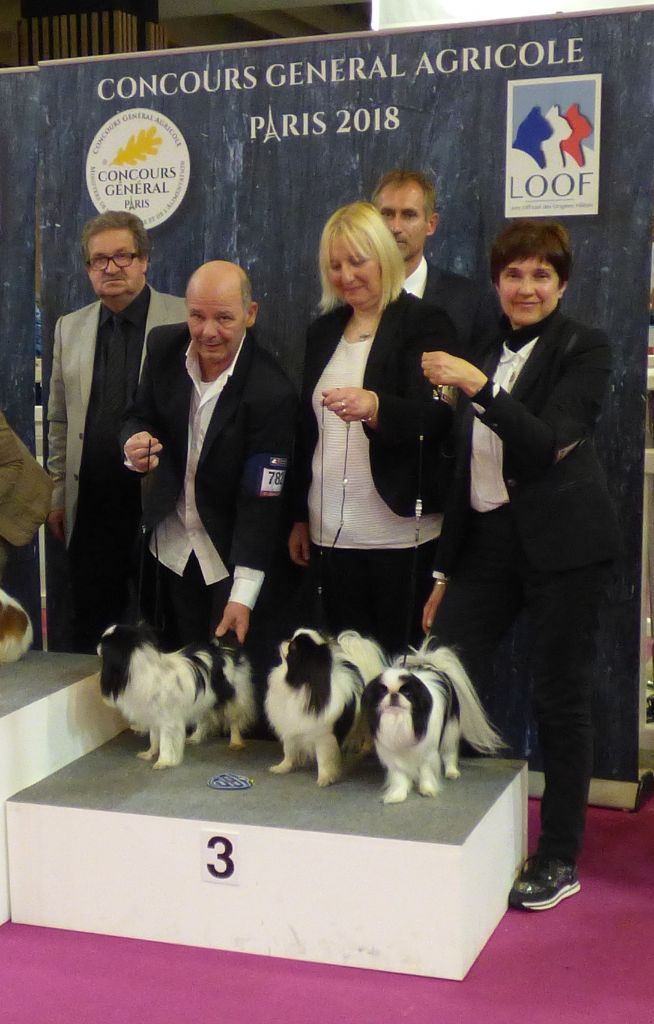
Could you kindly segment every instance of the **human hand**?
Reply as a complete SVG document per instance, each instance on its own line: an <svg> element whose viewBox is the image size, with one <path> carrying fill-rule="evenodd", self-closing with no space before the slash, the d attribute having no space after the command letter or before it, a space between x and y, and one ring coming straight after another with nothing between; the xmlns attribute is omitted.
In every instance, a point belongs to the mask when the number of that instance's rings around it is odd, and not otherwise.
<svg viewBox="0 0 654 1024"><path fill-rule="evenodd" d="M375 392L355 387L339 387L323 391L323 405L327 410L335 413L345 423L351 422L364 421L369 425L374 426L379 406L378 398Z"/></svg>
<svg viewBox="0 0 654 1024"><path fill-rule="evenodd" d="M310 543L309 526L307 522L298 522L294 523L289 536L288 543L289 554L292 561L298 566L305 567L309 566L310 556Z"/></svg>
<svg viewBox="0 0 654 1024"><path fill-rule="evenodd" d="M229 601L225 607L222 618L216 628L215 633L215 637L221 637L231 630L235 633L240 644L244 643L249 628L251 610L246 605L233 601Z"/></svg>
<svg viewBox="0 0 654 1024"><path fill-rule="evenodd" d="M441 602L445 592L447 584L445 580L440 580L435 583L431 594L424 605L422 620L422 624L423 632L428 636L438 608Z"/></svg>
<svg viewBox="0 0 654 1024"><path fill-rule="evenodd" d="M131 436L124 445L124 454L131 467L138 472L144 473L156 468L159 463L158 456L164 446L152 435L146 431L141 431Z"/></svg>
<svg viewBox="0 0 654 1024"><path fill-rule="evenodd" d="M53 509L48 515L46 521L49 528L54 537L62 542L65 541L65 509Z"/></svg>
<svg viewBox="0 0 654 1024"><path fill-rule="evenodd" d="M488 379L477 367L465 360L443 351L423 352L421 363L424 375L435 386L458 387L469 397L473 397L484 385Z"/></svg>

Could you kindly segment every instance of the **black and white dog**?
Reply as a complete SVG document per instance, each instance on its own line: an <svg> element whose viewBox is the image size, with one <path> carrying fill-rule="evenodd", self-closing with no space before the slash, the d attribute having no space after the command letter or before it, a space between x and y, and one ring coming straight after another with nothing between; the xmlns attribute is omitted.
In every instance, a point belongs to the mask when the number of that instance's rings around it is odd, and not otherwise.
<svg viewBox="0 0 654 1024"><path fill-rule="evenodd" d="M312 629L297 629L292 638L280 645L281 664L270 671L265 702L265 711L271 727L283 744L284 759L269 770L282 775L291 772L293 768L315 760L318 768L317 784L324 788L339 779L341 768L341 750L362 751L366 744L366 733L360 714L360 702L365 683L379 674L388 663L378 645L353 631L342 632L335 640Z"/></svg>
<svg viewBox="0 0 654 1024"><path fill-rule="evenodd" d="M440 787L441 769L448 780L460 777L458 766L459 743L462 736L476 750L490 754L495 753L504 746L502 739L489 723L472 684L459 659L452 649L438 646L430 637L417 651L397 660L366 686L362 699L362 708L369 725L379 759L386 769L387 777L382 799L386 804L405 801L414 783L422 796L435 796Z"/></svg>
<svg viewBox="0 0 654 1024"><path fill-rule="evenodd" d="M199 743L211 732L230 733L230 749L243 748L241 732L249 727L257 717L249 660L239 649L228 641L218 640L205 644L193 644L172 653L164 653L159 648L153 631L147 626L113 625L104 632L97 649L102 661L100 684L105 703L118 708L134 729L149 732L150 747L136 756L146 760L157 759L152 767L159 769L178 765L182 762L187 726L194 725L194 730L188 738L188 743Z"/></svg>

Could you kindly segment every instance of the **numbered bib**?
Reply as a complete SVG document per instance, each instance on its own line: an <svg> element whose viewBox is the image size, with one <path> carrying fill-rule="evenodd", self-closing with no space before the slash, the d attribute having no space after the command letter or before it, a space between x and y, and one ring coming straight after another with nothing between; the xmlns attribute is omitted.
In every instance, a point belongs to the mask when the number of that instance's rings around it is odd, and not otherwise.
<svg viewBox="0 0 654 1024"><path fill-rule="evenodd" d="M288 461L287 457L269 453L259 453L249 459L246 468L246 477L249 491L259 497L277 497L281 494L285 478Z"/></svg>

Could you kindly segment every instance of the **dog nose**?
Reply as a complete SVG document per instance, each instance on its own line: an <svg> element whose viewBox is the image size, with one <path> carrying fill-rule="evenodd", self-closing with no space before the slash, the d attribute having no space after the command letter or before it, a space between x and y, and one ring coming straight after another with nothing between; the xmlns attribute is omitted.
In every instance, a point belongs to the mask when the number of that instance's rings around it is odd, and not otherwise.
<svg viewBox="0 0 654 1024"><path fill-rule="evenodd" d="M394 707L399 706L400 701L399 700L399 693L391 693L390 696L390 706Z"/></svg>

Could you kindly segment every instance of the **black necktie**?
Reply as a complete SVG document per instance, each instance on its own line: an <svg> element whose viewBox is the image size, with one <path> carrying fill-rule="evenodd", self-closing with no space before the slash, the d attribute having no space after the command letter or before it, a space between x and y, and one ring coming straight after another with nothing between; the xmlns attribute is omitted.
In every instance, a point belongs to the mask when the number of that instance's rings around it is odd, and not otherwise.
<svg viewBox="0 0 654 1024"><path fill-rule="evenodd" d="M103 417L107 426L113 431L118 428L120 421L125 409L127 394L126 365L126 337L123 328L123 319L114 313L111 317L111 333L105 346L104 356L103 407Z"/></svg>

